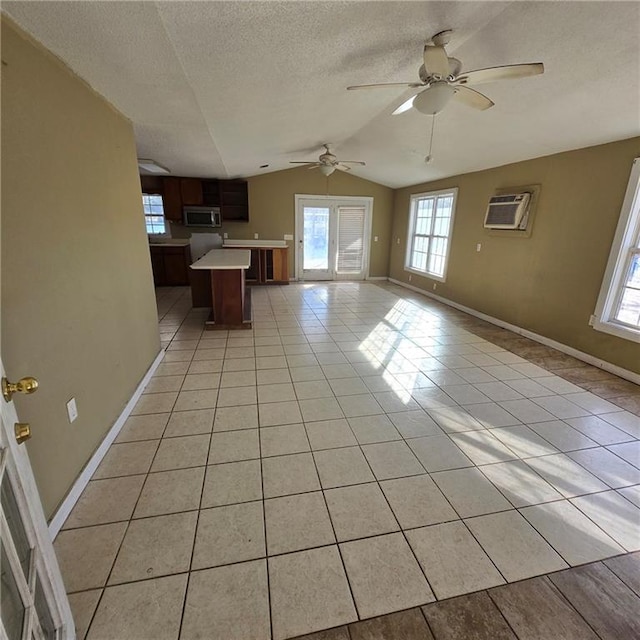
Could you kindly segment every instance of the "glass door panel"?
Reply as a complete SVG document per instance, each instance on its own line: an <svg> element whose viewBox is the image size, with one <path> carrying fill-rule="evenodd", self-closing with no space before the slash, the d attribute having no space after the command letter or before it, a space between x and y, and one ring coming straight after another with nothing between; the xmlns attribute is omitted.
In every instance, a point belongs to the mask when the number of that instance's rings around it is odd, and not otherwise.
<svg viewBox="0 0 640 640"><path fill-rule="evenodd" d="M9 640L20 640L22 637L22 632L24 623L25 609L12 568L9 563L4 544L0 544L0 607L2 624Z"/></svg>
<svg viewBox="0 0 640 640"><path fill-rule="evenodd" d="M331 229L331 207L319 205L318 206L302 205L302 237L300 241L302 246L302 256L303 278L312 280L333 279Z"/></svg>
<svg viewBox="0 0 640 640"><path fill-rule="evenodd" d="M5 515L24 575L28 575L31 551L27 535L20 519L20 515L13 489L9 481L3 481L0 490L0 503L2 507L2 511Z"/></svg>

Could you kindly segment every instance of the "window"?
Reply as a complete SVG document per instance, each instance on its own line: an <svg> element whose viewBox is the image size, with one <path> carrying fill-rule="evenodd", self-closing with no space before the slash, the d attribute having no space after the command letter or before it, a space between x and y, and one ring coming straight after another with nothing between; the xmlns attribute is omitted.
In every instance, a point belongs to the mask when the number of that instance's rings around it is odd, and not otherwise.
<svg viewBox="0 0 640 640"><path fill-rule="evenodd" d="M441 281L445 280L455 208L457 189L411 195L410 208L410 220L405 269L425 275Z"/></svg>
<svg viewBox="0 0 640 640"><path fill-rule="evenodd" d="M618 224L598 301L592 323L595 329L635 341L640 343L640 158L635 158L633 165Z"/></svg>
<svg viewBox="0 0 640 640"><path fill-rule="evenodd" d="M142 197L147 234L167 234L167 227L164 216L162 196L153 194L143 194Z"/></svg>

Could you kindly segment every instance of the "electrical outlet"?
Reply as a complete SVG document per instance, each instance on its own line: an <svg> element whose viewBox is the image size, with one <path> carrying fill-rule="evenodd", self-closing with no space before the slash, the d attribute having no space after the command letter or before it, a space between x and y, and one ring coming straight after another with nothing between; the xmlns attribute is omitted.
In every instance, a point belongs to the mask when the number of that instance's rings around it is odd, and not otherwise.
<svg viewBox="0 0 640 640"><path fill-rule="evenodd" d="M408 277L408 281L411 282L412 278L412 277L411 273Z"/></svg>
<svg viewBox="0 0 640 640"><path fill-rule="evenodd" d="M69 422L72 423L76 420L78 416L78 412L75 398L71 398L66 404Z"/></svg>
<svg viewBox="0 0 640 640"><path fill-rule="evenodd" d="M399 236L396 240L396 244L400 245L398 244L400 244L400 239Z"/></svg>
<svg viewBox="0 0 640 640"><path fill-rule="evenodd" d="M481 243L477 243L476 247L476 251L479 252L480 252L482 247Z"/></svg>
<svg viewBox="0 0 640 640"><path fill-rule="evenodd" d="M228 234L229 233L225 232L223 234L223 239L228 239Z"/></svg>
<svg viewBox="0 0 640 640"><path fill-rule="evenodd" d="M294 239L292 234L284 234L284 239L285 241L290 240L288 241L293 241L293 239Z"/></svg>
<svg viewBox="0 0 640 640"><path fill-rule="evenodd" d="M437 283L433 283L433 290L436 290L437 288Z"/></svg>
<svg viewBox="0 0 640 640"><path fill-rule="evenodd" d="M258 233L254 233L254 239L258 240L257 239L259 238L259 234Z"/></svg>
<svg viewBox="0 0 640 640"><path fill-rule="evenodd" d="M374 236L374 242L378 242L378 236Z"/></svg>

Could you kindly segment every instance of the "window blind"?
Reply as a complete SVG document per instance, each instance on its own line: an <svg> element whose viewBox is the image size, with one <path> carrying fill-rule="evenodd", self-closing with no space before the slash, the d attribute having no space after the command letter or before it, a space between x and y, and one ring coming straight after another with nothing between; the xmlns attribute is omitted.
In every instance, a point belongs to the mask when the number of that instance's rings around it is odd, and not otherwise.
<svg viewBox="0 0 640 640"><path fill-rule="evenodd" d="M365 209L363 206L339 206L338 212L337 254L336 265L336 273L359 273L363 270Z"/></svg>

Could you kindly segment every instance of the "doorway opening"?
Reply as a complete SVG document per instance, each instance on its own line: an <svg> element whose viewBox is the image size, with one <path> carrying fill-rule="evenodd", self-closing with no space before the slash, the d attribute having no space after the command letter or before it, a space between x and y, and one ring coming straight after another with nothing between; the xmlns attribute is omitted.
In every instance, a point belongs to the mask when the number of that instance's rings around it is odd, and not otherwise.
<svg viewBox="0 0 640 640"><path fill-rule="evenodd" d="M369 262L373 201L373 197L364 197L295 195L295 224L296 230L295 273L297 280L365 280L369 274Z"/></svg>

